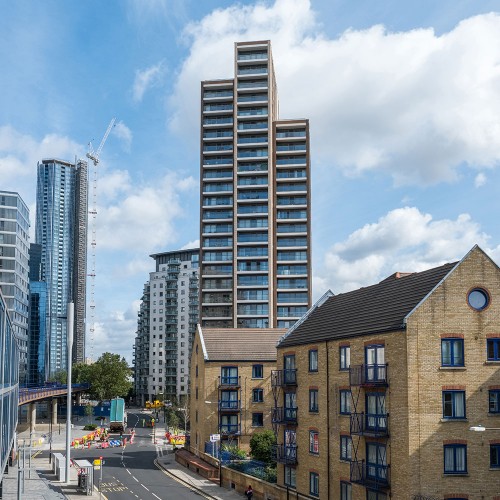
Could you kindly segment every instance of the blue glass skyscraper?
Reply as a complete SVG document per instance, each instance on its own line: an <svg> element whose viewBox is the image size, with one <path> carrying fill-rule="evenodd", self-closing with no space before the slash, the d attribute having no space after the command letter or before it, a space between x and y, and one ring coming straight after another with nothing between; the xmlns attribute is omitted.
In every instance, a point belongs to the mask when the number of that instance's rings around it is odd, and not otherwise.
<svg viewBox="0 0 500 500"><path fill-rule="evenodd" d="M46 283L46 347L46 379L50 378L60 371L65 371L67 366L66 354L67 336L67 327L66 320L67 304L72 300L75 304L75 317L73 361L83 363L85 356L85 316L87 229L87 163L79 160L74 163L53 159L47 159L38 163L37 180L37 199L35 237L35 242L41 246L41 280Z"/></svg>

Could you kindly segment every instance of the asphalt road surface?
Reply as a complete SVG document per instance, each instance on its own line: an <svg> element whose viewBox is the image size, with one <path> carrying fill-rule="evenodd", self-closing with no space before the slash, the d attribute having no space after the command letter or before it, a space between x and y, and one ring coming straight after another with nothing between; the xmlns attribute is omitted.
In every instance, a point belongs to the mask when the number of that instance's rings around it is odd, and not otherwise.
<svg viewBox="0 0 500 500"><path fill-rule="evenodd" d="M138 412L128 412L128 429L135 428L136 433L133 444L128 444L124 447L101 449L92 448L88 450L72 450L71 457L75 459L86 459L92 463L94 459L103 458L104 464L102 469L94 472L94 485L101 488L102 494L110 500L123 499L139 499L146 500L155 499L159 500L170 499L174 500L197 499L204 498L199 494L173 479L155 465L154 461L157 457L166 452L165 446L156 446L153 441L153 429L147 425L151 418L151 415ZM160 422L158 426L158 431L164 427ZM130 434L123 435L129 442ZM145 419L146 426L142 426Z"/></svg>

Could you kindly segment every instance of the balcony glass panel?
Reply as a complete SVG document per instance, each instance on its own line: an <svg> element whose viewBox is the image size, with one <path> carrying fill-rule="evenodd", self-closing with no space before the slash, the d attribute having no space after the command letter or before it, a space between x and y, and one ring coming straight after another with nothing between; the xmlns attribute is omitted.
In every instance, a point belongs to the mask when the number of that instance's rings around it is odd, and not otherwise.
<svg viewBox="0 0 500 500"><path fill-rule="evenodd" d="M232 138L233 136L233 130L231 129L208 129L203 131L203 137L208 139L215 138Z"/></svg>
<svg viewBox="0 0 500 500"><path fill-rule="evenodd" d="M257 233L239 233L238 236L238 242L240 243L253 242L264 242L268 241L268 234L266 230L265 232Z"/></svg>
<svg viewBox="0 0 500 500"><path fill-rule="evenodd" d="M233 198L230 196L222 196L218 197L204 197L203 200L203 205L206 206L217 206L232 205L233 203Z"/></svg>
<svg viewBox="0 0 500 500"><path fill-rule="evenodd" d="M249 204L247 205L239 205L238 208L238 214L249 214L260 213L258 214L266 213L268 212L268 208L267 204Z"/></svg>
<svg viewBox="0 0 500 500"><path fill-rule="evenodd" d="M222 264L220 265L205 265L203 269L205 275L218 275L216 274L227 275L232 274L233 269L233 265L226 265Z"/></svg>
<svg viewBox="0 0 500 500"><path fill-rule="evenodd" d="M306 164L306 156L301 155L293 156L288 156L282 155L284 156L278 156L276 160L276 164L279 165L298 164L296 165Z"/></svg>
<svg viewBox="0 0 500 500"><path fill-rule="evenodd" d="M277 256L278 261L300 260L306 260L307 258L307 252L305 251L278 251Z"/></svg>
<svg viewBox="0 0 500 500"><path fill-rule="evenodd" d="M238 264L238 271L268 271L268 262L266 261L239 261Z"/></svg>
<svg viewBox="0 0 500 500"><path fill-rule="evenodd" d="M231 151L233 150L233 146L232 142L218 143L212 142L208 142L210 143L204 143L203 147L203 151L207 152L216 151Z"/></svg>
<svg viewBox="0 0 500 500"><path fill-rule="evenodd" d="M203 124L206 125L229 124L233 124L233 117L231 116L207 116L203 118Z"/></svg>
<svg viewBox="0 0 500 500"><path fill-rule="evenodd" d="M268 304L238 304L238 315L268 315Z"/></svg>
<svg viewBox="0 0 500 500"><path fill-rule="evenodd" d="M214 98L229 97L233 97L233 91L228 89L224 89L222 90L205 90L203 94L204 98Z"/></svg>
<svg viewBox="0 0 500 500"><path fill-rule="evenodd" d="M233 109L233 104L231 103L212 103L208 104L204 104L203 107L203 111L232 111Z"/></svg>
<svg viewBox="0 0 500 500"><path fill-rule="evenodd" d="M254 94L240 94L238 97L238 103L247 102L264 102L268 100L268 94L266 93L256 93Z"/></svg>
<svg viewBox="0 0 500 500"><path fill-rule="evenodd" d="M217 293L204 292L202 295L202 302L204 303L219 304L232 303L232 293L229 292Z"/></svg>
<svg viewBox="0 0 500 500"><path fill-rule="evenodd" d="M306 135L306 130L304 129L286 129L278 128L276 132L276 137L280 138L295 137L305 137Z"/></svg>
<svg viewBox="0 0 500 500"><path fill-rule="evenodd" d="M242 247L238 248L238 254L237 252L238 257L263 257L268 256L268 250L267 246L265 247Z"/></svg>
<svg viewBox="0 0 500 500"><path fill-rule="evenodd" d="M277 274L280 275L287 275L306 274L307 272L307 266L305 265L295 265L279 264L277 267Z"/></svg>
<svg viewBox="0 0 500 500"><path fill-rule="evenodd" d="M306 246L307 246L307 238L305 237L278 237L277 241L277 245L279 248L284 247Z"/></svg>
<svg viewBox="0 0 500 500"><path fill-rule="evenodd" d="M307 214L306 210L278 210L277 213L277 218L280 219L303 219L307 218Z"/></svg>
<svg viewBox="0 0 500 500"><path fill-rule="evenodd" d="M202 309L202 316L206 318L215 317L219 317L223 318L232 317L232 307L223 306L217 307L219 306L211 306L207 307L203 306Z"/></svg>
<svg viewBox="0 0 500 500"><path fill-rule="evenodd" d="M307 204L307 198L304 196L299 195L297 196L278 196L277 201L277 205L303 205Z"/></svg>
<svg viewBox="0 0 500 500"><path fill-rule="evenodd" d="M206 156L208 157L203 157L203 164L206 165L232 165L233 163L233 157L231 156Z"/></svg>
<svg viewBox="0 0 500 500"><path fill-rule="evenodd" d="M308 294L305 292L278 292L277 297L277 303L293 303L297 302L302 303L308 301Z"/></svg>
<svg viewBox="0 0 500 500"><path fill-rule="evenodd" d="M307 224L298 223L296 224L278 224L277 227L277 232L280 233L289 233L302 232L306 232L307 230Z"/></svg>
<svg viewBox="0 0 500 500"><path fill-rule="evenodd" d="M293 169L281 170L281 169L277 171L277 178L304 178L308 175L306 175L306 170L304 169Z"/></svg>
<svg viewBox="0 0 500 500"><path fill-rule="evenodd" d="M238 185L240 186L253 185L266 185L268 184L268 180L267 175L266 176L254 177L255 176L249 177L239 177L238 180Z"/></svg>
<svg viewBox="0 0 500 500"><path fill-rule="evenodd" d="M245 60L262 59L267 59L267 51L263 50L265 51L244 51L238 52L238 60L241 61Z"/></svg>
<svg viewBox="0 0 500 500"><path fill-rule="evenodd" d="M215 183L211 182L213 183L207 183L203 185L203 191L206 192L232 192L233 188L233 184L231 183Z"/></svg>
<svg viewBox="0 0 500 500"><path fill-rule="evenodd" d="M268 275L239 275L238 278L238 286L267 286L269 281Z"/></svg>
<svg viewBox="0 0 500 500"><path fill-rule="evenodd" d="M263 65L254 65L242 66L238 67L238 72L237 70L238 75L260 74L267 74L268 68L267 69L267 64Z"/></svg>
<svg viewBox="0 0 500 500"><path fill-rule="evenodd" d="M281 306L277 308L278 312L278 317L300 317L307 313L307 306Z"/></svg>
<svg viewBox="0 0 500 500"><path fill-rule="evenodd" d="M238 80L237 85L238 89L255 88L264 88L268 86L268 82L267 78L260 78L262 79L242 80Z"/></svg>
<svg viewBox="0 0 500 500"><path fill-rule="evenodd" d="M267 199L268 197L268 193L267 189L263 190L244 190L238 191L238 200L248 200L263 199Z"/></svg>
<svg viewBox="0 0 500 500"><path fill-rule="evenodd" d="M238 326L241 328L267 328L269 324L269 320L265 318L242 318L238 319Z"/></svg>
<svg viewBox="0 0 500 500"><path fill-rule="evenodd" d="M234 171L225 169L226 170L212 169L207 169L203 171L203 178L205 179L226 178L232 178L233 176L233 172Z"/></svg>
<svg viewBox="0 0 500 500"><path fill-rule="evenodd" d="M268 150L267 148L255 149L243 149L239 148L238 151L238 159L241 158L262 157L267 157L268 155Z"/></svg>
<svg viewBox="0 0 500 500"><path fill-rule="evenodd" d="M278 143L277 146L277 151L305 151L306 149L306 143L304 142L293 142L289 143Z"/></svg>
<svg viewBox="0 0 500 500"><path fill-rule="evenodd" d="M207 251L203 252L203 260L208 262L213 261L232 261L233 257L233 253L231 252L220 252Z"/></svg>
<svg viewBox="0 0 500 500"><path fill-rule="evenodd" d="M264 135L239 135L238 138L238 144L259 143L266 143L268 142L268 138L267 134L262 134Z"/></svg>
<svg viewBox="0 0 500 500"><path fill-rule="evenodd" d="M239 121L238 124L238 130L243 130L262 129L266 129L268 128L268 124L267 120L262 120L264 121Z"/></svg>
<svg viewBox="0 0 500 500"><path fill-rule="evenodd" d="M205 289L231 289L233 283L232 279L222 278L208 278L203 280L202 288Z"/></svg>
<svg viewBox="0 0 500 500"><path fill-rule="evenodd" d="M300 288L304 288L304 289L308 287L307 279L303 278L299 278L295 279L278 279L277 284L278 289Z"/></svg>
<svg viewBox="0 0 500 500"><path fill-rule="evenodd" d="M234 227L230 224L204 224L203 227L203 233L227 233L232 232L232 227Z"/></svg>
<svg viewBox="0 0 500 500"><path fill-rule="evenodd" d="M269 294L268 290L238 290L237 295L238 300L268 300L269 298Z"/></svg>
<svg viewBox="0 0 500 500"><path fill-rule="evenodd" d="M268 163L266 162L238 162L238 172L258 172L267 171L268 169Z"/></svg>
<svg viewBox="0 0 500 500"><path fill-rule="evenodd" d="M250 219L239 219L238 222L238 228L267 228L268 226L268 219L266 218L254 218Z"/></svg>
<svg viewBox="0 0 500 500"><path fill-rule="evenodd" d="M233 238L218 238L215 237L211 238L204 238L203 241L203 247L231 247L233 244Z"/></svg>
<svg viewBox="0 0 500 500"><path fill-rule="evenodd" d="M203 212L203 219L231 219L233 216L233 211L231 210L206 210L204 211Z"/></svg>
<svg viewBox="0 0 500 500"><path fill-rule="evenodd" d="M300 191L306 191L306 184L304 183L290 183L292 184L284 183L278 183L277 186L277 192L281 192Z"/></svg>
<svg viewBox="0 0 500 500"><path fill-rule="evenodd" d="M238 116L253 116L268 115L268 108L266 107L240 107L242 108L238 108Z"/></svg>

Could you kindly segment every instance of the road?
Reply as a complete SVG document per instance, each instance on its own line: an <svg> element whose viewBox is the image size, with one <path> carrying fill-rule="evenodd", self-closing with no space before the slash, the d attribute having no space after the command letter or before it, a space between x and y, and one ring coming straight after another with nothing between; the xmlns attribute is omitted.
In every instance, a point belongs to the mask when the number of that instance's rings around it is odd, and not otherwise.
<svg viewBox="0 0 500 500"><path fill-rule="evenodd" d="M145 500L155 499L160 500L168 499L177 500L199 499L203 496L173 479L155 465L154 460L166 451L164 446L158 446L153 443L152 428L143 426L143 418L147 422L151 419L151 415L135 412L128 412L128 429L134 428L136 432L134 443L119 448L80 450L72 450L71 458L76 459L88 459L91 463L102 455L104 463L102 470L95 471L94 484L98 487L102 471L102 478L101 487L103 495L110 500L135 498ZM157 435L163 435L161 423ZM130 434L123 436L129 438Z"/></svg>

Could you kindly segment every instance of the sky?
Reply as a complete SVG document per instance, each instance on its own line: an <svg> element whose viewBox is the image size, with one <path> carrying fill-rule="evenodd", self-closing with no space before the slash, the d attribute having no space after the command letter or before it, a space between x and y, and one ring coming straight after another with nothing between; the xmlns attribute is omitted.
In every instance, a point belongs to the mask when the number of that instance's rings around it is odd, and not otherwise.
<svg viewBox="0 0 500 500"><path fill-rule="evenodd" d="M87 351L95 360L103 351L118 353L131 362L141 294L155 263L150 254L198 246L199 232L199 146L200 80L232 78L234 41L271 39L280 104L280 118L309 118L311 139L313 300L329 289L337 293L376 283L396 271L420 271L462 258L476 243L500 264L500 8L497 0L269 0L265 1L187 0L44 0L0 0L0 189L18 191L30 208L32 242L34 238L36 164L41 158L83 159L90 140L96 148L113 116L117 120L101 154L98 174L95 339L87 339Z"/></svg>

